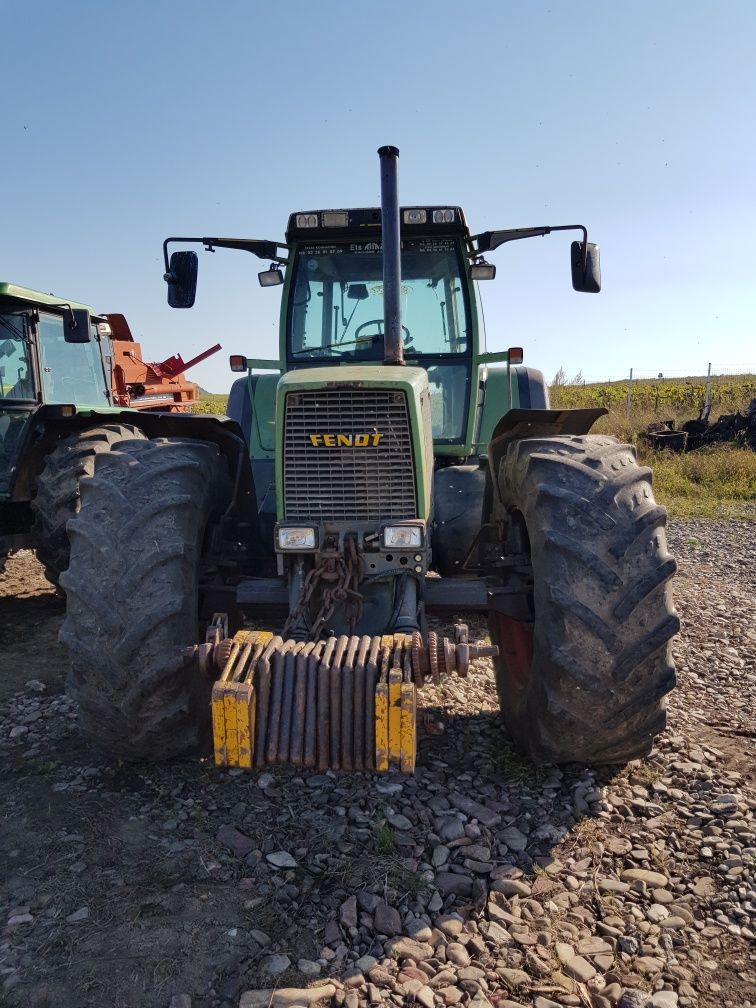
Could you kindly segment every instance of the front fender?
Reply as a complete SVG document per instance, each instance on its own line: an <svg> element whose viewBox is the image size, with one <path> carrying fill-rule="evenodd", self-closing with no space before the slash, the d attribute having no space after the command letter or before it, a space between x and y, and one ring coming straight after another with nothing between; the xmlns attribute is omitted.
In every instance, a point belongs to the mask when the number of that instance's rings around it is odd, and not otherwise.
<svg viewBox="0 0 756 1008"><path fill-rule="evenodd" d="M509 445L514 441L526 438L548 437L587 434L599 417L608 413L606 407L594 408L566 409L511 409L501 417L494 428L487 448L488 464L484 497L483 518L484 523L490 521L497 484L499 464Z"/></svg>

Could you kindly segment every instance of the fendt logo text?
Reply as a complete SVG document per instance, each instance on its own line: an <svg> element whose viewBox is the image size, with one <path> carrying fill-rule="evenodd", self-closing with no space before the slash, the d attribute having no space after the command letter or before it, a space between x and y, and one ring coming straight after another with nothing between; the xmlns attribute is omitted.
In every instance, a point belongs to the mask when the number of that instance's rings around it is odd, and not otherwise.
<svg viewBox="0 0 756 1008"><path fill-rule="evenodd" d="M378 446L383 436L381 432L351 434L342 433L308 434L312 447L349 448L365 448Z"/></svg>

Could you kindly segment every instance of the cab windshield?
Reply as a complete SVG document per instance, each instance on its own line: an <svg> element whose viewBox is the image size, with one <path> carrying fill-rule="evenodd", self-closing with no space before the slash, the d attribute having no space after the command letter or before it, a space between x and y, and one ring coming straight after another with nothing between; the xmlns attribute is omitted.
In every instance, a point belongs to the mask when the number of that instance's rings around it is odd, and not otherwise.
<svg viewBox="0 0 756 1008"><path fill-rule="evenodd" d="M383 359L383 313L382 248L378 242L355 241L337 245L322 244L301 246L296 253L291 287L287 337L290 358L294 364L310 360L362 361ZM453 239L411 239L402 242L401 310L406 357L469 354L471 339L465 280L461 277L459 248Z"/></svg>
<svg viewBox="0 0 756 1008"><path fill-rule="evenodd" d="M383 269L381 244L373 241L355 241L336 245L316 244L300 246L296 251L290 289L287 328L287 347L290 366L297 367L322 363L381 362L384 356ZM469 399L472 337L467 287L458 243L452 239L422 239L402 240L401 316L405 358L408 364L417 364L427 369L431 401L432 435L437 443L455 444L463 441Z"/></svg>

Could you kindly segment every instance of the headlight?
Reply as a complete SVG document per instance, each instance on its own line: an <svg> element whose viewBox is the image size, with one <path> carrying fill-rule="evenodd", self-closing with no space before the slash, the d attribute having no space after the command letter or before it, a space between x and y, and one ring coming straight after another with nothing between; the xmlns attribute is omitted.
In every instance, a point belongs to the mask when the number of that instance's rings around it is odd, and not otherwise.
<svg viewBox="0 0 756 1008"><path fill-rule="evenodd" d="M455 219L455 213L453 209L449 208L445 208L441 209L437 209L433 211L432 219L434 224L453 223Z"/></svg>
<svg viewBox="0 0 756 1008"><path fill-rule="evenodd" d="M385 548L402 549L408 549L417 548L422 545L422 527L413 525L401 525L384 527L383 538Z"/></svg>
<svg viewBox="0 0 756 1008"><path fill-rule="evenodd" d="M348 227L348 211L324 211L322 215L322 221L323 227Z"/></svg>
<svg viewBox="0 0 756 1008"><path fill-rule="evenodd" d="M312 527L281 527L277 531L279 549L286 550L314 549L316 544L316 530Z"/></svg>
<svg viewBox="0 0 756 1008"><path fill-rule="evenodd" d="M296 215L296 228L317 228L319 224L318 215L314 213L304 213Z"/></svg>
<svg viewBox="0 0 756 1008"><path fill-rule="evenodd" d="M427 223L427 210L420 208L412 208L403 211L403 219L405 224L413 224L418 225Z"/></svg>

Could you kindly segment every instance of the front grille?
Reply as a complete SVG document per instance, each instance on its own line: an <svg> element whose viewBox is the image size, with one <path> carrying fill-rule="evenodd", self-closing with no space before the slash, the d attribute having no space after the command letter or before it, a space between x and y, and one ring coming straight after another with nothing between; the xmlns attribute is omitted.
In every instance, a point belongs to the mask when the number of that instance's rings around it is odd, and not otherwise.
<svg viewBox="0 0 756 1008"><path fill-rule="evenodd" d="M338 521L375 522L409 519L417 516L412 443L406 397L402 392L378 389L341 388L287 393L286 397L283 457L284 502L285 519L291 521ZM326 446L325 437L342 435L342 441L366 435L382 434L378 444L364 447ZM319 447L312 444L311 435L320 436Z"/></svg>

